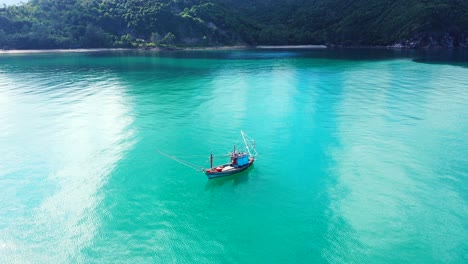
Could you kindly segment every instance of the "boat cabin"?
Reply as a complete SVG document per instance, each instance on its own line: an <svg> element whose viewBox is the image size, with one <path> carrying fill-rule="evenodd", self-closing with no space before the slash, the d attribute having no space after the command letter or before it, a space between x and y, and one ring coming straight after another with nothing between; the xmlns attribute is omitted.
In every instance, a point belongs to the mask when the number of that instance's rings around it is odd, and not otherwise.
<svg viewBox="0 0 468 264"><path fill-rule="evenodd" d="M249 162L249 157L248 153L241 153L233 152L231 155L231 163L232 165L241 166L239 167L247 165Z"/></svg>

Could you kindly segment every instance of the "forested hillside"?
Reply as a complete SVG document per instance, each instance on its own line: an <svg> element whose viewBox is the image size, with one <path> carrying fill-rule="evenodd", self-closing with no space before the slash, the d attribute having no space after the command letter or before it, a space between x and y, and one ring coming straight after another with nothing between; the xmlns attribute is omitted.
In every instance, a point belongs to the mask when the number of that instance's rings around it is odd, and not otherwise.
<svg viewBox="0 0 468 264"><path fill-rule="evenodd" d="M152 47L164 45L193 46L283 44L384 45L400 44L413 47L436 46L452 47L468 45L468 0L256 0L31 0L26 4L0 8L0 47L20 49L123 47Z"/></svg>

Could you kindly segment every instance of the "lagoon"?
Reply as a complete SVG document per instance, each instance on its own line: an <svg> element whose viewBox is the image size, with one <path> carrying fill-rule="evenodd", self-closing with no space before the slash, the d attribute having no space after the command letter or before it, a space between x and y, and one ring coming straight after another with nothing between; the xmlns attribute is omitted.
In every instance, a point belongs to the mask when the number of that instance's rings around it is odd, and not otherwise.
<svg viewBox="0 0 468 264"><path fill-rule="evenodd" d="M299 50L244 50L155 52L147 51L105 51L72 53L0 54L0 242L0 263L121 263L395 263L406 262L429 263L464 263L468 255L468 54L466 50L426 51L349 49ZM206 167L210 152L224 154L238 141L240 129L255 138L260 155L254 166L244 173L210 181L204 174L183 166L158 153L158 149Z"/></svg>

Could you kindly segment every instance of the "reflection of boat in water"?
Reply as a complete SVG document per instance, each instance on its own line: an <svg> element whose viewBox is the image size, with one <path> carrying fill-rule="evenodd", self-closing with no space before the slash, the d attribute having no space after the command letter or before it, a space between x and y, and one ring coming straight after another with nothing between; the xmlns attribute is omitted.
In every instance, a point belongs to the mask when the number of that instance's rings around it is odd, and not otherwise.
<svg viewBox="0 0 468 264"><path fill-rule="evenodd" d="M241 130L241 134L245 149L240 149L236 150L236 146L234 145L233 152L230 153L230 162L225 164L220 165L213 167L213 155L210 155L210 169L203 169L203 170L209 179L226 176L241 172L248 168L254 163L255 159L258 154L255 148L255 141L249 137Z"/></svg>

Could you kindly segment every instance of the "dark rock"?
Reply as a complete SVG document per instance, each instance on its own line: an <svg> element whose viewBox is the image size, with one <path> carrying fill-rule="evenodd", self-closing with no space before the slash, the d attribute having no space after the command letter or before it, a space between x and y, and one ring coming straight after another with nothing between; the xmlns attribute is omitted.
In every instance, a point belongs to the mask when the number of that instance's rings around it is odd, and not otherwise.
<svg viewBox="0 0 468 264"><path fill-rule="evenodd" d="M468 47L468 34L463 34L459 33L455 34L445 33L421 33L415 35L409 39L403 40L388 46L390 48L443 48L447 48Z"/></svg>

